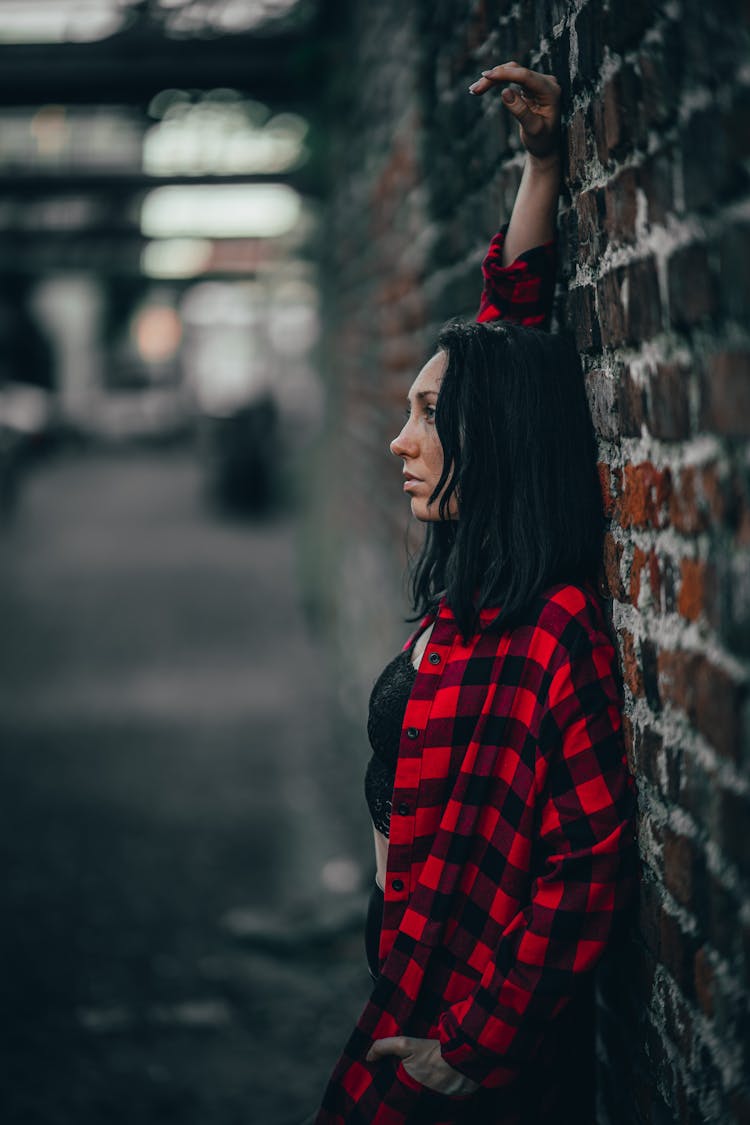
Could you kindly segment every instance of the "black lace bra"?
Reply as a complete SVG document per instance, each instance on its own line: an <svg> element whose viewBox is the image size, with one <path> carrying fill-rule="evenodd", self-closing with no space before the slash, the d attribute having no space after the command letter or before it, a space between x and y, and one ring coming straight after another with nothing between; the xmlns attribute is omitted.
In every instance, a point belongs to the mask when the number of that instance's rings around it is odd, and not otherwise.
<svg viewBox="0 0 750 1125"><path fill-rule="evenodd" d="M373 754L369 762L365 776L365 795L374 826L385 836L389 836L392 794L404 715L417 672L412 663L413 645L408 650L402 651L385 668L376 682L370 697L367 730Z"/></svg>

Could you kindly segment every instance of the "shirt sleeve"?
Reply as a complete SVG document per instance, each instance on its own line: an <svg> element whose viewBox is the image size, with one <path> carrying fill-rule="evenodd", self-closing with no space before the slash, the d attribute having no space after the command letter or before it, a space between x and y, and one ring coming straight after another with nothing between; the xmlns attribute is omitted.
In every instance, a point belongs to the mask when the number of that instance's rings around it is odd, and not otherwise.
<svg viewBox="0 0 750 1125"><path fill-rule="evenodd" d="M481 323L497 320L502 320L530 327L549 328L555 284L556 252L556 239L525 251L508 265L502 266L502 251L508 227L507 222L493 238L482 264L482 272L484 281L477 321Z"/></svg>
<svg viewBox="0 0 750 1125"><path fill-rule="evenodd" d="M637 854L634 836L635 786L626 764L622 742L619 694L614 675L615 653L610 642L595 644L584 640L552 679L539 747L548 763L539 796L538 838L539 850L528 904L509 922L473 994L444 1011L438 1024L442 1055L447 1063L481 1084L498 1087L512 1081L537 1048L549 1026L576 991L583 974L592 969L606 947L616 916L628 905L637 877Z"/></svg>

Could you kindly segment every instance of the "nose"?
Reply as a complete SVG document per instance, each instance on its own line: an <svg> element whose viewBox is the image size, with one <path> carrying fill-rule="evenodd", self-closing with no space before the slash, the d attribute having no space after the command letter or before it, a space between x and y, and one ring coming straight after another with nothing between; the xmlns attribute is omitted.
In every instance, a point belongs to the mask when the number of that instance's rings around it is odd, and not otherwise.
<svg viewBox="0 0 750 1125"><path fill-rule="evenodd" d="M410 427L411 420L409 418L398 435L390 444L390 451L394 456L403 458L414 457L417 455L416 446L416 442L411 432Z"/></svg>
<svg viewBox="0 0 750 1125"><path fill-rule="evenodd" d="M413 436L409 432L409 423L407 422L404 428L390 444L390 450L394 457L416 457L415 448L415 442Z"/></svg>

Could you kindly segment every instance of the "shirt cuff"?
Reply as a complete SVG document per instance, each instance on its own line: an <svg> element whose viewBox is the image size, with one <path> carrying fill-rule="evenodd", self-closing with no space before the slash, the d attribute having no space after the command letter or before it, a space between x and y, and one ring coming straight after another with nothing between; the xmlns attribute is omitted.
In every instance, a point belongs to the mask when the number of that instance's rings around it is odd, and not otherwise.
<svg viewBox="0 0 750 1125"><path fill-rule="evenodd" d="M455 1070L483 1086L489 1088L497 1088L508 1086L518 1078L519 1072L517 1068L505 1064L498 1056L478 1049L476 1044L468 1040L462 1033L452 1014L448 1011L441 1016L438 1031L441 1047L441 1054L445 1062Z"/></svg>
<svg viewBox="0 0 750 1125"><path fill-rule="evenodd" d="M522 252L510 264L502 265L502 253L509 223L505 223L491 241L482 265L484 285L477 321L482 322L494 320L505 320L531 327L544 327L550 317L554 292L557 248L556 238Z"/></svg>

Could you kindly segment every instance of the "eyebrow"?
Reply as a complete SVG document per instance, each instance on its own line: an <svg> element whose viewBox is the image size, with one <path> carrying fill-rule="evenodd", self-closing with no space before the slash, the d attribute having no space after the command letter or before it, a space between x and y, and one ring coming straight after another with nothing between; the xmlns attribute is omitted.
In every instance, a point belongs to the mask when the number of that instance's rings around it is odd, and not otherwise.
<svg viewBox="0 0 750 1125"><path fill-rule="evenodd" d="M417 399L423 401L431 395L437 396L438 392L435 390L427 390L425 391L419 391L413 396ZM411 396L407 394L407 401L410 401Z"/></svg>

